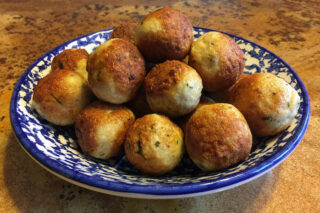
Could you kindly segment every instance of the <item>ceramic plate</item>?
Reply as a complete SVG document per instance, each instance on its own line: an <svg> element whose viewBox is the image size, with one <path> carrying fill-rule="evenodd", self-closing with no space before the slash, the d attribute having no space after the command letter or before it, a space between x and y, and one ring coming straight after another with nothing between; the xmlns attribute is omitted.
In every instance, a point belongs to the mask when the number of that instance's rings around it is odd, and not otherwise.
<svg viewBox="0 0 320 213"><path fill-rule="evenodd" d="M23 148L36 162L54 174L72 183L97 191L120 196L140 198L174 198L187 197L208 194L228 189L242 184L260 176L276 166L290 154L302 139L308 125L310 110L308 94L301 80L295 71L284 61L275 54L256 44L240 37L228 34L235 39L245 54L246 62L245 73L268 72L274 73L285 80L298 91L301 99L299 111L290 127L279 135L271 138L260 138L256 143L248 159L240 164L218 172L201 172L186 155L180 164L175 170L164 176L158 177L151 177L142 174L132 167L124 156L104 161L99 161L83 155L77 144L73 128L54 126L43 119L31 108L32 96L35 86L39 80L49 73L52 58L65 49L76 48L85 48L89 53L108 39L112 29L108 29L86 35L67 42L49 51L33 63L24 73L16 85L11 100L10 112L12 127ZM198 38L202 34L212 30L194 27L194 39Z"/></svg>

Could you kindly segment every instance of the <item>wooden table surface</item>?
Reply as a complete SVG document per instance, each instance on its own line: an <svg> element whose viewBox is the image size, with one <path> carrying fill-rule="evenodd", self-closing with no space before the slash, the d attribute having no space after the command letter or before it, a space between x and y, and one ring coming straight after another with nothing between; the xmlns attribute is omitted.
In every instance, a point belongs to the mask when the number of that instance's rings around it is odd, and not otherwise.
<svg viewBox="0 0 320 213"><path fill-rule="evenodd" d="M194 212L320 212L320 139L319 135L320 121L320 4L318 0L244 0L160 1L113 0L109 1L79 1L45 0L5 1L1 0L0 5L0 150L0 212ZM215 29L241 36L257 43L276 53L291 65L304 82L310 96L312 113L309 126L305 135L298 147L285 161L276 168L259 178L236 188L215 194L185 199L161 200L145 200L122 198L93 192L68 183L47 172L26 155L18 144L11 127L9 115L9 103L14 86L21 75L34 61L47 51L64 42L84 34L112 27L127 21L137 21L149 12L164 6L169 6L181 11L189 17L193 25Z"/></svg>

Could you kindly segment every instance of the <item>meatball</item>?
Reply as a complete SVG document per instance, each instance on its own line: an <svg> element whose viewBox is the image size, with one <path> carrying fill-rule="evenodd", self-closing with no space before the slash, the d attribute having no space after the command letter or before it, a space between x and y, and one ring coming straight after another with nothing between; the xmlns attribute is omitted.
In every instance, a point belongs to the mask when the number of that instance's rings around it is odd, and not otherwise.
<svg viewBox="0 0 320 213"><path fill-rule="evenodd" d="M244 160L249 156L252 145L252 136L248 124L240 111L230 104L218 103L220 104L209 104L200 106L193 114L187 123L185 134L185 146L190 158L199 168L205 171L213 171L227 168Z"/></svg>
<svg viewBox="0 0 320 213"><path fill-rule="evenodd" d="M156 114L148 114L141 118L137 119L133 125L129 129L127 133L124 147L125 149L126 156L130 163L134 165L138 169L145 173L153 175L161 175L170 171L178 165L183 155L183 134L182 130L165 116Z"/></svg>
<svg viewBox="0 0 320 213"><path fill-rule="evenodd" d="M146 97L150 107L153 111L158 112L164 113L168 115L173 117L177 117L188 113L195 109L199 102L201 96L201 92L203 87L201 78L197 72L191 67L182 62L174 60L170 60L160 64L155 65L148 74L145 79Z"/></svg>
<svg viewBox="0 0 320 213"><path fill-rule="evenodd" d="M137 48L131 42L121 39L116 38L108 41L99 46L94 52L89 55L87 67L89 76L88 77L89 84L94 94L101 100L115 104L119 104L127 102L133 98L138 90L143 81L146 72L144 59Z"/></svg>
<svg viewBox="0 0 320 213"><path fill-rule="evenodd" d="M82 75L85 79L86 81L88 78L88 74L86 70L87 61L89 55L85 49L66 49L54 57L51 66L51 70L53 71L61 69L71 70L76 72Z"/></svg>
<svg viewBox="0 0 320 213"><path fill-rule="evenodd" d="M73 124L78 113L90 103L93 97L92 93L90 89L87 85L85 80L80 74L73 71L67 70L57 70L50 73L38 82L34 90L33 99L33 106L40 116L52 123L58 125L69 125Z"/></svg>
<svg viewBox="0 0 320 213"><path fill-rule="evenodd" d="M196 69L202 78L205 91L213 92L225 90L234 84L239 78L244 69L245 61L244 55L242 51L233 39L226 35L219 32L208 32L203 35L197 40L193 42L189 56L189 65Z"/></svg>
<svg viewBox="0 0 320 213"><path fill-rule="evenodd" d="M134 44L135 44L135 40L136 30L138 23L125 23L115 27L111 33L110 38L110 39L115 38L121 38L125 40L129 41Z"/></svg>
<svg viewBox="0 0 320 213"><path fill-rule="evenodd" d="M243 114L249 123L252 133L258 136L272 136L282 131L288 127L294 118L298 111L300 100L298 93L287 83L282 79L270 73L257 73L241 79L232 89L230 93L229 102L238 108Z"/></svg>
<svg viewBox="0 0 320 213"><path fill-rule="evenodd" d="M122 149L125 136L126 132L129 127L134 121L135 117L131 110L123 106L110 104L104 102L96 101L84 109L78 116L75 123L76 134L78 143L84 153L93 157L101 159L107 159L111 157L117 156Z"/></svg>
<svg viewBox="0 0 320 213"><path fill-rule="evenodd" d="M178 11L171 8L162 8L151 13L142 19L136 30L136 44L146 59L148 61L156 63L162 62L166 60L172 60L174 59L179 60L184 58L188 53L192 43L193 39L193 34L192 25L188 18Z"/></svg>

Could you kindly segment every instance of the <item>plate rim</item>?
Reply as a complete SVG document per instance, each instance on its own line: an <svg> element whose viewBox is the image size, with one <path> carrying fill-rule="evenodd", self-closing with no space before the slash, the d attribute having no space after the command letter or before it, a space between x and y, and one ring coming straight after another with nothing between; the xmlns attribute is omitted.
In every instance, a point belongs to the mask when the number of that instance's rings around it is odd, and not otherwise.
<svg viewBox="0 0 320 213"><path fill-rule="evenodd" d="M279 56L262 46L239 36L221 31L194 26L193 28L197 30L212 31L216 31L224 33L232 37L240 39L253 44L271 54L285 65L294 76L301 89L301 92L304 99L303 106L303 111L299 130L293 135L289 144L287 143L275 154L267 158L267 160L259 164L259 167L256 165L242 172L238 172L236 178L228 178L229 176L233 177L234 175L225 176L220 182L205 181L198 183L191 183L178 185L174 186L170 185L135 185L118 182L112 182L105 180L98 180L76 172L70 169L61 167L58 163L51 159L49 159L42 153L37 152L28 145L28 140L21 129L17 128L19 125L18 117L14 112L16 108L18 91L23 81L33 68L48 55L54 52L72 42L97 33L107 33L114 28L105 29L83 35L65 42L48 51L32 63L21 76L15 86L12 95L10 105L10 121L15 134L18 139L19 143L32 159L48 170L52 173L70 182L80 185L86 185L92 188L102 189L102 191L111 195L110 191L120 194L124 197L126 193L143 196L140 198L154 197L158 198L163 197L167 198L188 197L212 193L229 189L250 181L262 175L277 166L291 154L300 142L304 135L308 126L310 117L310 100L306 89L301 79L291 66ZM146 195L146 197L141 195Z"/></svg>

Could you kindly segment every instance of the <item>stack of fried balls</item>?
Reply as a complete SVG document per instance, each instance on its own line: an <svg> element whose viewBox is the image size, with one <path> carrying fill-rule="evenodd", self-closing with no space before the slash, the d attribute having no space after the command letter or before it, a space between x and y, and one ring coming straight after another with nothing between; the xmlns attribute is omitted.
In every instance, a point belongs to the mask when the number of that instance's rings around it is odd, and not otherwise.
<svg viewBox="0 0 320 213"><path fill-rule="evenodd" d="M300 101L298 93L285 81L270 73L243 74L245 63L244 53L232 38L220 32L208 32L193 42L193 26L185 15L171 8L162 8L147 15L138 23L128 23L115 27L108 41L102 44L89 54L83 49L68 49L53 58L50 73L38 82L33 95L33 106L40 116L56 125L74 125L78 143L83 153L99 159L106 159L120 155L124 149L126 157L133 166L144 173L151 175L162 175L174 169L179 163L185 150L193 162L203 171L214 171L224 169L242 162L249 156L252 146L252 136L272 136L278 134L289 126L298 111ZM224 103L216 103L215 94L223 94ZM152 64L152 68L147 71L146 64ZM204 96L204 91L210 97Z"/></svg>

